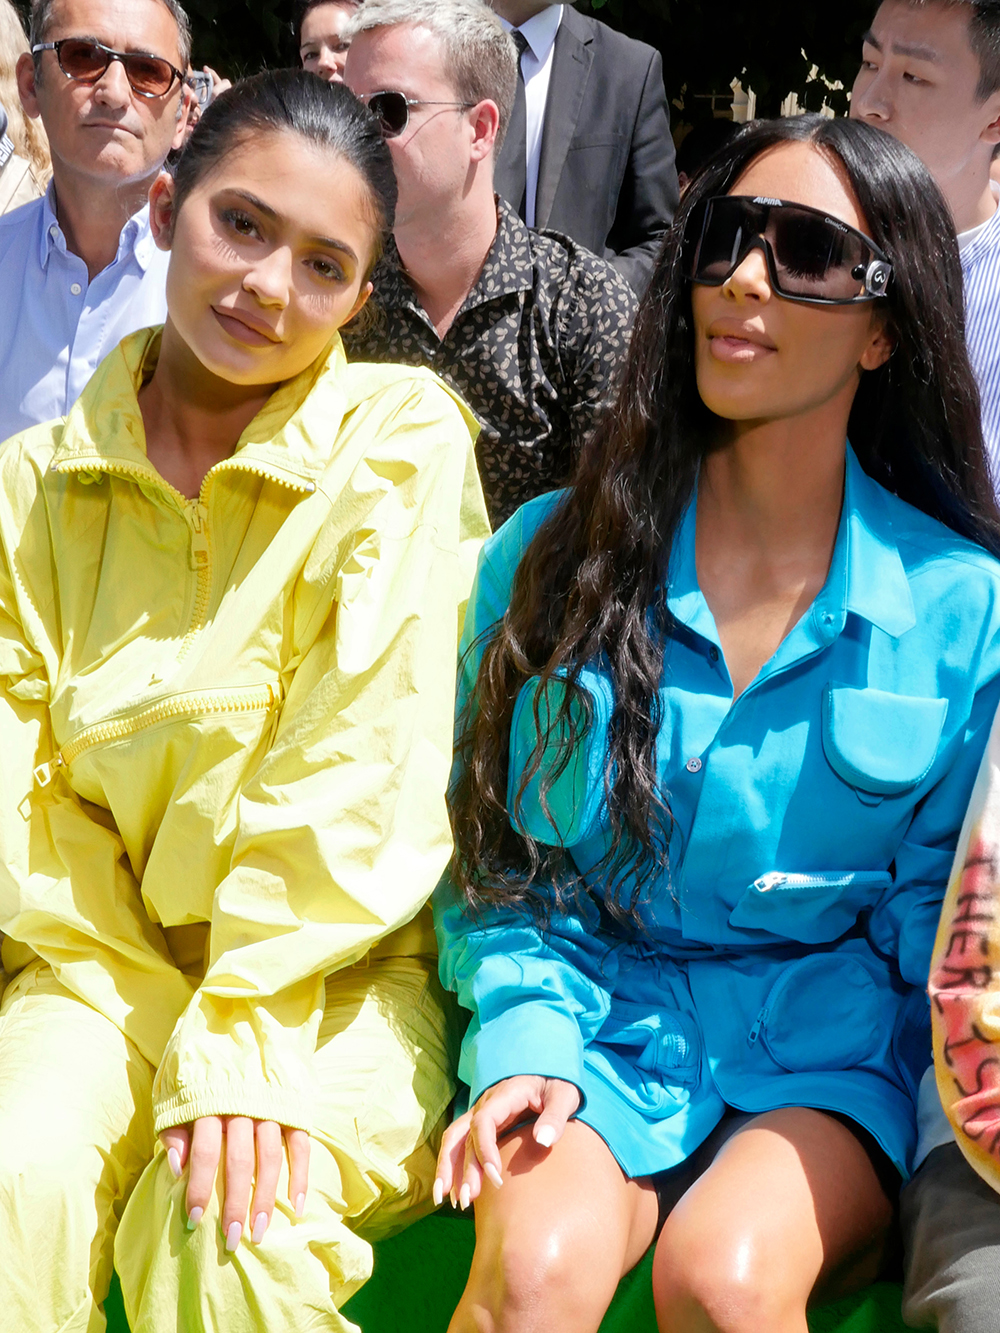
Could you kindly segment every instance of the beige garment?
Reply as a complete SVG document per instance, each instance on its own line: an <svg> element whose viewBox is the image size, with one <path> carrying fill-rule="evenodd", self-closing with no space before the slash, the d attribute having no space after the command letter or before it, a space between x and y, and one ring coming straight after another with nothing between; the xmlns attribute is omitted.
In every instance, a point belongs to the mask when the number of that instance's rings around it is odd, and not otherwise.
<svg viewBox="0 0 1000 1333"><path fill-rule="evenodd" d="M0 172L0 215L13 210L40 196L44 192L35 179L29 162L14 154Z"/></svg>

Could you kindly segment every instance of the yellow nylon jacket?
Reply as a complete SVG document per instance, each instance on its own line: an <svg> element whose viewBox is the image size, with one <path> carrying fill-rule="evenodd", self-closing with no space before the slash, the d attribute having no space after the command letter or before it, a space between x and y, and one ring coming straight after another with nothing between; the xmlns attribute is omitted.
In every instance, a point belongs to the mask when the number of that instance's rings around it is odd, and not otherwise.
<svg viewBox="0 0 1000 1333"><path fill-rule="evenodd" d="M370 955L433 953L433 933L422 909L451 853L445 791L451 760L457 635L487 521L473 451L476 425L469 411L433 375L421 369L346 363L338 336L327 357L278 390L243 435L233 455L212 468L194 502L170 487L148 463L136 392L158 351L158 330L130 336L105 360L67 419L16 435L0 451L0 910L4 968L11 974L39 955L70 990L110 1018L156 1067L155 1130L210 1114L241 1114L310 1130L317 1110L311 1067L328 974Z"/></svg>

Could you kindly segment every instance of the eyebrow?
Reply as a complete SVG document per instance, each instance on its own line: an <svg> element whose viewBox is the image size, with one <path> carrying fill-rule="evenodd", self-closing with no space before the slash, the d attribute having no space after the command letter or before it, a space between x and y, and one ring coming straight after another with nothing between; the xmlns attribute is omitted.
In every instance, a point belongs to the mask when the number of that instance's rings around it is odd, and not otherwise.
<svg viewBox="0 0 1000 1333"><path fill-rule="evenodd" d="M938 64L943 63L940 54L933 48L926 45L896 42L891 45L893 54ZM870 29L862 37L863 44L872 46L879 51L883 50L882 45Z"/></svg>
<svg viewBox="0 0 1000 1333"><path fill-rule="evenodd" d="M268 219L276 221L282 221L282 215L268 204L250 192L234 187L230 187L227 192L242 198ZM314 235L307 238L309 243L320 247L333 249L341 252L350 257L353 262L358 263L358 257L351 246L343 241L328 237Z"/></svg>

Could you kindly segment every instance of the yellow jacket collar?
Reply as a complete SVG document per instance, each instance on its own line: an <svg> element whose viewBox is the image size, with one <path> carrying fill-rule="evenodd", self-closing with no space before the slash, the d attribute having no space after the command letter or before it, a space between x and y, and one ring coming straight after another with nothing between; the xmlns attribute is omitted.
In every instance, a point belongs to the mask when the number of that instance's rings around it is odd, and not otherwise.
<svg viewBox="0 0 1000 1333"><path fill-rule="evenodd" d="M245 430L231 456L233 463L287 486L311 493L331 460L331 442L335 441L348 404L344 383L346 361L340 336L336 334L326 354L297 376L280 386ZM53 454L52 468L58 472L113 472L160 479L147 458L145 432L136 394L156 363L162 330L158 327L130 334L101 364L67 417L60 443Z"/></svg>

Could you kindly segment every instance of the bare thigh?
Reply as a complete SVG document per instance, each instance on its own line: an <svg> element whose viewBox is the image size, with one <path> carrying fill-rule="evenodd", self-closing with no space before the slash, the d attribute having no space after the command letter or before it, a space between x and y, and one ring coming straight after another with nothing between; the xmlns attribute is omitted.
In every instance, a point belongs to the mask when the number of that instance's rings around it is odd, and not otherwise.
<svg viewBox="0 0 1000 1333"><path fill-rule="evenodd" d="M723 1146L712 1164L684 1195L669 1215L657 1245L654 1261L654 1289L659 1327L666 1333L807 1333L806 1309L811 1300L831 1298L872 1282L882 1266L894 1213L862 1144L843 1123L821 1112L796 1108L765 1113L739 1130Z"/></svg>
<svg viewBox="0 0 1000 1333"><path fill-rule="evenodd" d="M549 1333L556 1329L572 1329L574 1333L596 1333L622 1275L635 1265L652 1243L657 1225L657 1199L649 1183L626 1179L605 1142L585 1124L572 1120L557 1145L546 1151L534 1144L529 1127L512 1132L501 1146L505 1182L500 1190L486 1183L476 1206L477 1244L469 1281L449 1328L451 1333Z"/></svg>

